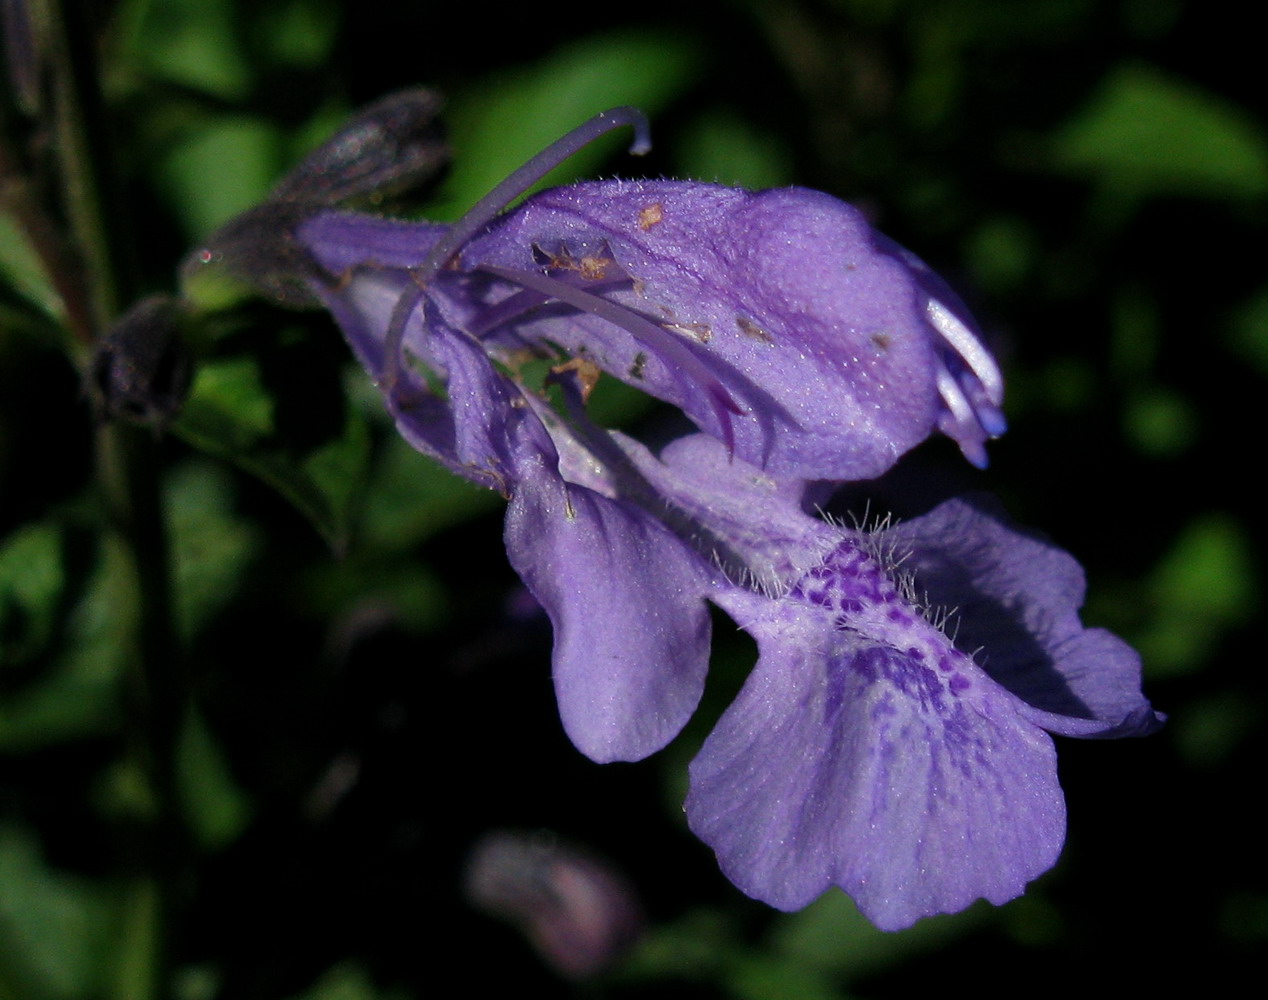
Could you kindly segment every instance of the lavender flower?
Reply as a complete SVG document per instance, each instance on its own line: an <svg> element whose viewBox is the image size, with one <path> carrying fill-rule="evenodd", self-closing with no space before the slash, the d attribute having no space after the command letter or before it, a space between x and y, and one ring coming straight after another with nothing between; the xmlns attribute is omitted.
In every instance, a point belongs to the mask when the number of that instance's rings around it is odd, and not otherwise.
<svg viewBox="0 0 1268 1000"><path fill-rule="evenodd" d="M611 181L547 191L498 216L506 200L588 136L632 116L605 115L514 175L453 228L321 211L295 226L309 288L333 313L409 441L459 474L507 495L506 544L511 561L555 626L554 678L561 715L572 742L595 761L638 760L669 742L693 713L702 691L710 641L708 603L721 607L759 642L759 664L692 764L688 819L738 887L778 908L800 908L835 883L879 926L894 929L982 898L1003 903L1054 862L1065 832L1050 732L1086 737L1146 733L1159 721L1139 692L1139 659L1121 640L1078 622L1084 582L1076 562L1044 541L1013 528L979 501L952 501L897 527L846 529L810 512L831 484L875 478L936 429L953 438L972 462L985 464L984 440L1002 431L1000 374L956 298L920 261L872 231L856 211L818 192L794 189L753 193L698 183ZM585 397L603 371L678 407L699 429L657 451L589 420ZM546 387L528 384L526 359L557 359ZM959 631L943 628L953 607Z"/></svg>

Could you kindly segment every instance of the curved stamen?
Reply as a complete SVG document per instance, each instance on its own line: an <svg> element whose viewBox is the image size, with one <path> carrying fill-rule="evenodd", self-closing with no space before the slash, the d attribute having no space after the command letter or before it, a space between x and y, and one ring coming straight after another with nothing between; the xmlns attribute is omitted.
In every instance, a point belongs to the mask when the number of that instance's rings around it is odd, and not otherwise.
<svg viewBox="0 0 1268 1000"><path fill-rule="evenodd" d="M729 452L734 452L734 433L730 416L744 412L717 378L688 348L671 333L629 308L544 274L482 264L479 269L526 288L544 293L581 311L590 313L625 330L639 342L661 357L684 393L684 399L690 399L693 389L703 386L718 421L723 441Z"/></svg>
<svg viewBox="0 0 1268 1000"><path fill-rule="evenodd" d="M393 395L400 372L400 356L405 328L405 318L416 306L424 288L470 239L495 219L508 203L586 145L615 128L631 126L636 134L628 152L634 155L644 155L651 147L649 123L641 111L631 106L621 106L600 113L554 142L513 172L478 201L440 237L419 266L409 272L419 292L405 294L395 310L384 344L385 357L383 389L389 397Z"/></svg>
<svg viewBox="0 0 1268 1000"><path fill-rule="evenodd" d="M987 437L982 427L972 403L955 377L946 366L940 364L935 376L937 388L947 411L939 422L940 430L956 441L966 459L977 468L985 468L987 464L987 455L983 444Z"/></svg>
<svg viewBox="0 0 1268 1000"><path fill-rule="evenodd" d="M432 248L418 269L421 279L426 283L475 235L495 218L512 200L591 142L616 128L628 125L635 129L635 138L628 152L634 155L643 155L651 149L649 124L642 112L632 106L622 106L598 114L550 145L514 171L469 209Z"/></svg>
<svg viewBox="0 0 1268 1000"><path fill-rule="evenodd" d="M467 324L466 332L477 339L481 339L497 328L512 321L550 301L550 295L522 287L518 292L488 308Z"/></svg>
<svg viewBox="0 0 1268 1000"><path fill-rule="evenodd" d="M393 309L385 336L383 365L380 387L385 396L389 410L393 409L396 403L396 390L401 368L404 334L409 317L419 305L424 295L424 288L421 283L413 282L402 292Z"/></svg>
<svg viewBox="0 0 1268 1000"><path fill-rule="evenodd" d="M931 298L926 307L929 320L944 340L962 359L984 388L988 400L997 407L1002 402L1004 389L1002 375L994 358L970 328L965 324L949 309L939 301Z"/></svg>

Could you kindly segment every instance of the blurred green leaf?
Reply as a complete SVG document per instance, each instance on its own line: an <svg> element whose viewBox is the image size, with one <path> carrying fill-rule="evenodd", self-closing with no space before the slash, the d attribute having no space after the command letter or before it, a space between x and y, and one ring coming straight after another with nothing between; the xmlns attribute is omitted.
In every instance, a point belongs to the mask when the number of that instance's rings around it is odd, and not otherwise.
<svg viewBox="0 0 1268 1000"><path fill-rule="evenodd" d="M746 950L739 929L730 914L698 907L675 921L660 924L647 930L621 968L621 978L635 981L670 977L703 982L716 979L720 971L741 958Z"/></svg>
<svg viewBox="0 0 1268 1000"><path fill-rule="evenodd" d="M1254 118L1240 107L1189 82L1144 65L1126 65L1110 73L1087 105L1054 136L1053 164L1061 170L1085 176L1126 194L1144 197L1167 194L1235 198L1263 197L1268 191L1268 142Z"/></svg>
<svg viewBox="0 0 1268 1000"><path fill-rule="evenodd" d="M847 981L891 967L924 950L932 950L980 925L984 917L998 912L981 903L960 914L927 919L904 931L889 933L878 930L859 911L851 899L842 892L829 891L802 911L781 916L773 926L769 940L774 951L804 966L816 967L846 977Z"/></svg>
<svg viewBox="0 0 1268 1000"><path fill-rule="evenodd" d="M31 308L39 309L47 317L56 318L61 316L63 311L61 300L42 263L33 251L24 234L11 217L0 210L0 278L4 285L0 308L14 312Z"/></svg>
<svg viewBox="0 0 1268 1000"><path fill-rule="evenodd" d="M187 640L196 635L211 616L238 594L238 582L249 563L258 540L254 525L233 514L229 479L224 470L207 461L190 461L179 466L169 475L166 485L166 503L173 556L179 627Z"/></svg>
<svg viewBox="0 0 1268 1000"><path fill-rule="evenodd" d="M401 995L395 992L387 992L376 989L364 971L357 966L350 964L342 964L331 969L309 990L291 1000L397 1000Z"/></svg>
<svg viewBox="0 0 1268 1000"><path fill-rule="evenodd" d="M1262 728L1262 711L1255 701L1240 693L1223 692L1184 706L1172 715L1170 722L1175 734L1175 743L1187 760L1195 764L1208 767L1217 766L1229 757L1244 740Z"/></svg>
<svg viewBox="0 0 1268 1000"><path fill-rule="evenodd" d="M343 8L332 0L287 0L261 7L261 24L257 37L267 47L269 55L278 63L301 68L320 67L328 60L342 24Z"/></svg>
<svg viewBox="0 0 1268 1000"><path fill-rule="evenodd" d="M1160 386L1143 387L1131 393L1125 407L1124 414L1127 436L1142 453L1156 457L1175 457L1191 447L1196 440L1200 424L1199 415L1186 397Z"/></svg>
<svg viewBox="0 0 1268 1000"><path fill-rule="evenodd" d="M1149 623L1137 642L1147 668L1158 675L1197 669L1226 628L1247 618L1257 605L1257 585L1250 556L1250 542L1240 524L1230 514L1212 513L1197 517L1188 524L1156 570L1150 585L1153 605Z"/></svg>
<svg viewBox="0 0 1268 1000"><path fill-rule="evenodd" d="M310 427L320 438L300 443L279 429L279 410L284 400L272 386L267 385L257 357L235 357L209 362L200 368L191 396L174 430L189 443L210 454L227 458L262 479L288 498L334 548L341 549L347 541L351 522L365 486L369 457L369 436L364 420L351 408L344 406L342 396L303 400L304 407L324 406L325 428ZM294 383L288 388L293 392L304 391Z"/></svg>
<svg viewBox="0 0 1268 1000"><path fill-rule="evenodd" d="M1262 376L1268 378L1268 285L1258 289L1235 313L1231 325L1231 346L1242 356L1255 365Z"/></svg>
<svg viewBox="0 0 1268 1000"><path fill-rule="evenodd" d="M730 970L726 980L733 995L741 1000L847 1000L848 996L820 970L789 960L766 954L752 954L737 962Z"/></svg>
<svg viewBox="0 0 1268 1000"><path fill-rule="evenodd" d="M115 914L107 894L85 882L47 867L33 838L13 826L0 829L0 928L0 995L29 1000L77 1000L96 995L109 956Z"/></svg>
<svg viewBox="0 0 1268 1000"><path fill-rule="evenodd" d="M701 180L757 190L788 185L794 178L790 155L776 136L762 133L738 114L728 109L718 108L700 115L675 138L674 153L683 175Z"/></svg>
<svg viewBox="0 0 1268 1000"><path fill-rule="evenodd" d="M180 222L187 241L191 244L213 232L218 226L255 205L266 196L282 170L283 139L278 129L263 119L249 116L226 116L205 119L190 129L184 139L173 145L160 165L158 176L171 212Z"/></svg>
<svg viewBox="0 0 1268 1000"><path fill-rule="evenodd" d="M449 115L455 152L454 166L434 213L437 219L456 218L512 171L549 144L590 117L615 105L636 105L651 117L685 87L694 74L698 45L682 34L667 37L662 33L623 31L588 39L566 47L514 75L486 81L466 91L454 93ZM590 174L622 143L629 145L629 130L622 129L618 137L583 149L538 186L545 187Z"/></svg>
<svg viewBox="0 0 1268 1000"><path fill-rule="evenodd" d="M62 570L63 555L60 529L50 524L35 524L27 527L5 541L0 548L0 665L8 667L27 660L46 650L52 638L60 602L66 582Z"/></svg>
<svg viewBox="0 0 1268 1000"><path fill-rule="evenodd" d="M1031 226L1024 219L1001 215L984 219L972 234L966 250L972 275L977 285L984 289L997 294L1005 294L1023 286L1033 271L1038 253L1036 238Z"/></svg>
<svg viewBox="0 0 1268 1000"><path fill-rule="evenodd" d="M178 751L177 764L187 819L196 840L205 851L215 851L228 845L244 830L249 820L250 806L247 798L233 779L224 756L201 717L195 713L186 722Z"/></svg>
<svg viewBox="0 0 1268 1000"><path fill-rule="evenodd" d="M504 502L497 493L468 482L417 452L398 436L394 435L386 441L375 468L365 506L361 537L364 544L385 551L401 550L437 534L452 525L498 509Z"/></svg>
<svg viewBox="0 0 1268 1000"><path fill-rule="evenodd" d="M240 24L234 0L200 0L196 4L180 0L135 0L125 15L130 30L125 34L127 45L121 54L127 62L137 64L152 74L174 83L226 99L243 98L250 89L252 74L239 35Z"/></svg>
<svg viewBox="0 0 1268 1000"><path fill-rule="evenodd" d="M110 940L112 964L112 986L110 996L119 1000L153 997L163 940L170 929L162 924L159 888L152 879L132 879L123 885L117 896L117 912L110 928Z"/></svg>
<svg viewBox="0 0 1268 1000"><path fill-rule="evenodd" d="M57 643L42 652L51 659L45 671L37 679L8 694L0 704L0 749L11 752L52 744L72 736L79 736L114 727L118 710L116 685L127 651L124 624L131 620L129 588L125 585L128 563L112 542L101 547L84 589L73 593L74 604L58 620ZM22 557L40 561L27 566L27 571L45 581L37 586L28 581L26 587L48 594L51 583L49 560L58 566L61 555L50 546L48 529L33 529L34 533L23 535L17 551Z"/></svg>

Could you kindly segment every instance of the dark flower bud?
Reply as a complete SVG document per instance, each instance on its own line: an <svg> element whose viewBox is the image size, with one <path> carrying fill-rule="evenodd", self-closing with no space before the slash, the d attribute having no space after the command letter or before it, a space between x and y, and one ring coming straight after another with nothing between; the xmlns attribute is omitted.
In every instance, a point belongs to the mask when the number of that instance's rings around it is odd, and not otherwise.
<svg viewBox="0 0 1268 1000"><path fill-rule="evenodd" d="M98 413L104 419L124 419L161 428L170 422L182 408L192 380L193 363L181 330L185 312L184 302L168 295L153 295L140 301L118 320L96 346L89 368L90 387Z"/></svg>
<svg viewBox="0 0 1268 1000"><path fill-rule="evenodd" d="M419 188L438 178L450 160L439 113L444 103L437 92L420 87L388 95L358 112L344 126L291 170L261 205L229 221L186 257L181 274L186 292L200 303L215 307L239 296L236 286L246 286L281 306L298 309L314 308L320 304L309 285L324 274L296 233L300 226L325 208L361 200L377 200Z"/></svg>
<svg viewBox="0 0 1268 1000"><path fill-rule="evenodd" d="M378 199L426 184L436 179L448 164L450 153L439 116L444 101L437 92L422 87L390 94L357 112L341 129L292 169L274 190L269 200L315 202L333 206L364 197Z"/></svg>
<svg viewBox="0 0 1268 1000"><path fill-rule="evenodd" d="M182 291L204 308L218 308L244 297L246 288L278 305L295 309L315 308L320 303L310 290L310 281L322 274L310 252L296 237L297 227L322 210L319 204L294 201L268 201L232 219L186 257L181 268Z"/></svg>

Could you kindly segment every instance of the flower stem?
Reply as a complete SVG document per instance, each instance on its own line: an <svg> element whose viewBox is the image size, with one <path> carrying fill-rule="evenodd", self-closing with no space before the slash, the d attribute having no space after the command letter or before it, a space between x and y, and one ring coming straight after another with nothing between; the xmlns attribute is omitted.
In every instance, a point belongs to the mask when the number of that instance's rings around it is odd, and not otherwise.
<svg viewBox="0 0 1268 1000"><path fill-rule="evenodd" d="M111 422L96 428L97 473L109 530L125 554L134 614L126 624L129 654L125 686L125 721L129 761L145 776L155 807L133 845L140 877L137 889L153 898L153 914L127 963L149 974L132 978L123 993L141 1000L158 1000L168 994L175 893L188 871L188 838L179 803L176 762L181 727L187 715L187 685L174 628L169 545L161 496L156 438L138 428ZM52 0L42 0L61 193L70 246L85 277L80 286L87 301L68 307L68 314L91 317L93 341L98 341L136 292L120 206L99 81L93 25L87 23L88 5Z"/></svg>

